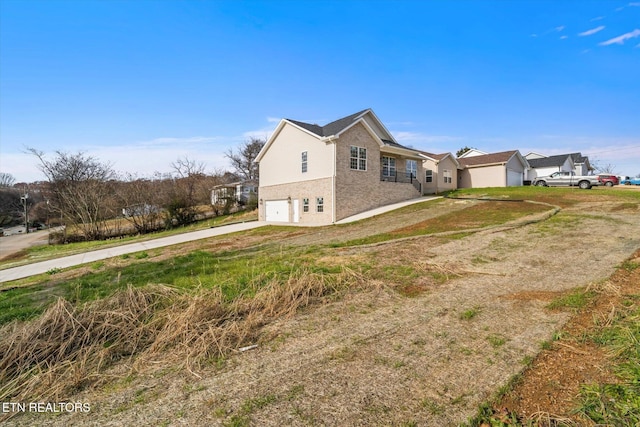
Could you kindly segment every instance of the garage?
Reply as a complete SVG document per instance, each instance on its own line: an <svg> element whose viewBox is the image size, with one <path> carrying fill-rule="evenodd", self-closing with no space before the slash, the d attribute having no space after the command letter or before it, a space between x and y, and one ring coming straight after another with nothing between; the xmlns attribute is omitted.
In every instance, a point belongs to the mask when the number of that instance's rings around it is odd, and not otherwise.
<svg viewBox="0 0 640 427"><path fill-rule="evenodd" d="M289 222L289 204L287 200L273 200L265 202L265 218L267 222Z"/></svg>
<svg viewBox="0 0 640 427"><path fill-rule="evenodd" d="M507 169L507 186L522 186L523 184L523 174L522 172L514 171L516 170Z"/></svg>

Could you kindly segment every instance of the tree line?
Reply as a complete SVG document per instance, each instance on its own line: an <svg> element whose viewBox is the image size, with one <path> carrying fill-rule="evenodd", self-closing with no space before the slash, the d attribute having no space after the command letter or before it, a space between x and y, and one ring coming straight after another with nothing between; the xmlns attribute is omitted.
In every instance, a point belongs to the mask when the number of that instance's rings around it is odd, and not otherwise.
<svg viewBox="0 0 640 427"><path fill-rule="evenodd" d="M182 226L203 218L219 215L224 210L211 204L211 190L215 186L241 180L258 180L258 168L255 159L266 141L258 138L252 138L240 145L237 152L230 148L225 154L231 165L232 171L219 170L209 173L205 172L205 164L186 157L178 159L170 165L172 171L165 173L157 172L151 176L139 176L133 173L117 174L112 165L83 152L70 153L58 150L51 159L37 149L29 148L28 152L35 156L47 181L17 184L11 175L0 172L0 227L24 223L27 215L31 227L65 225L56 236L60 242L87 240L98 240L130 234L140 234Z"/></svg>

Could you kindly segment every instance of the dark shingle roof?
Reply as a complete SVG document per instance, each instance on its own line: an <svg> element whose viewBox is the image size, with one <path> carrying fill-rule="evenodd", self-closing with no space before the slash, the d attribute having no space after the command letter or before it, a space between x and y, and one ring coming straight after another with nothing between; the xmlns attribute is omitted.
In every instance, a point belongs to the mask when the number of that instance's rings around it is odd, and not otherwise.
<svg viewBox="0 0 640 427"><path fill-rule="evenodd" d="M572 158L575 163L583 163L588 159L585 155L584 157L580 152L576 153L572 153L568 155L572 157Z"/></svg>
<svg viewBox="0 0 640 427"><path fill-rule="evenodd" d="M507 162L518 151L512 150L514 151L508 151L496 153L492 153L484 155L474 156L463 158L459 158L457 159L460 165L467 167L501 163Z"/></svg>
<svg viewBox="0 0 640 427"><path fill-rule="evenodd" d="M323 127L316 124L311 124L290 119L286 119L286 120L311 132L319 136L324 137L335 135L350 126L357 119L365 113L372 110L366 109L326 124ZM400 148L416 152L417 150L402 145L392 140L381 138L382 141L386 146Z"/></svg>
<svg viewBox="0 0 640 427"><path fill-rule="evenodd" d="M286 120L299 126L319 136L324 137L334 135L338 133L353 123L356 118L370 110L368 109L363 110L345 117L334 121L324 126L320 126L316 124L309 124L307 123L289 119Z"/></svg>
<svg viewBox="0 0 640 427"><path fill-rule="evenodd" d="M528 159L529 165L533 168L549 167L562 166L567 159L571 155L565 154L563 155L558 155L541 158L533 159Z"/></svg>

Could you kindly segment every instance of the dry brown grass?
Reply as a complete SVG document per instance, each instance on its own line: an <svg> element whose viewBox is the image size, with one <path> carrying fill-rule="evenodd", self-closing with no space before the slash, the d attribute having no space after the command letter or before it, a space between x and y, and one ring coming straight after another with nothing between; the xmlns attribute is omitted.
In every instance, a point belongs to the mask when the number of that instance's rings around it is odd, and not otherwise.
<svg viewBox="0 0 640 427"><path fill-rule="evenodd" d="M117 361L125 361L132 371L143 371L161 360L181 363L189 371L256 340L262 327L275 319L291 316L310 304L335 295L342 289L363 283L363 277L345 268L341 273L329 275L302 271L291 274L285 282L274 280L255 290L255 295L249 295L227 303L218 289L201 290L195 293L187 294L163 285L148 286L141 289L129 288L105 299L75 307L61 298L39 318L33 321L6 325L0 331L0 401L53 400L64 398L81 389L106 383L108 379L103 373Z"/></svg>

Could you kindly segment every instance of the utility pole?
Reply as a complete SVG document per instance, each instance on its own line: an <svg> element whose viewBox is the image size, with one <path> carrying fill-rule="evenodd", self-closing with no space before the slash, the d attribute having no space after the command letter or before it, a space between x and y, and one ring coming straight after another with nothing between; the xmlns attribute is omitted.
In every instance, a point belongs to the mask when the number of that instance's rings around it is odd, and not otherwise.
<svg viewBox="0 0 640 427"><path fill-rule="evenodd" d="M29 194L25 192L21 199L22 202L24 207L25 227L26 232L28 235L29 231L28 216L27 203L29 195Z"/></svg>

